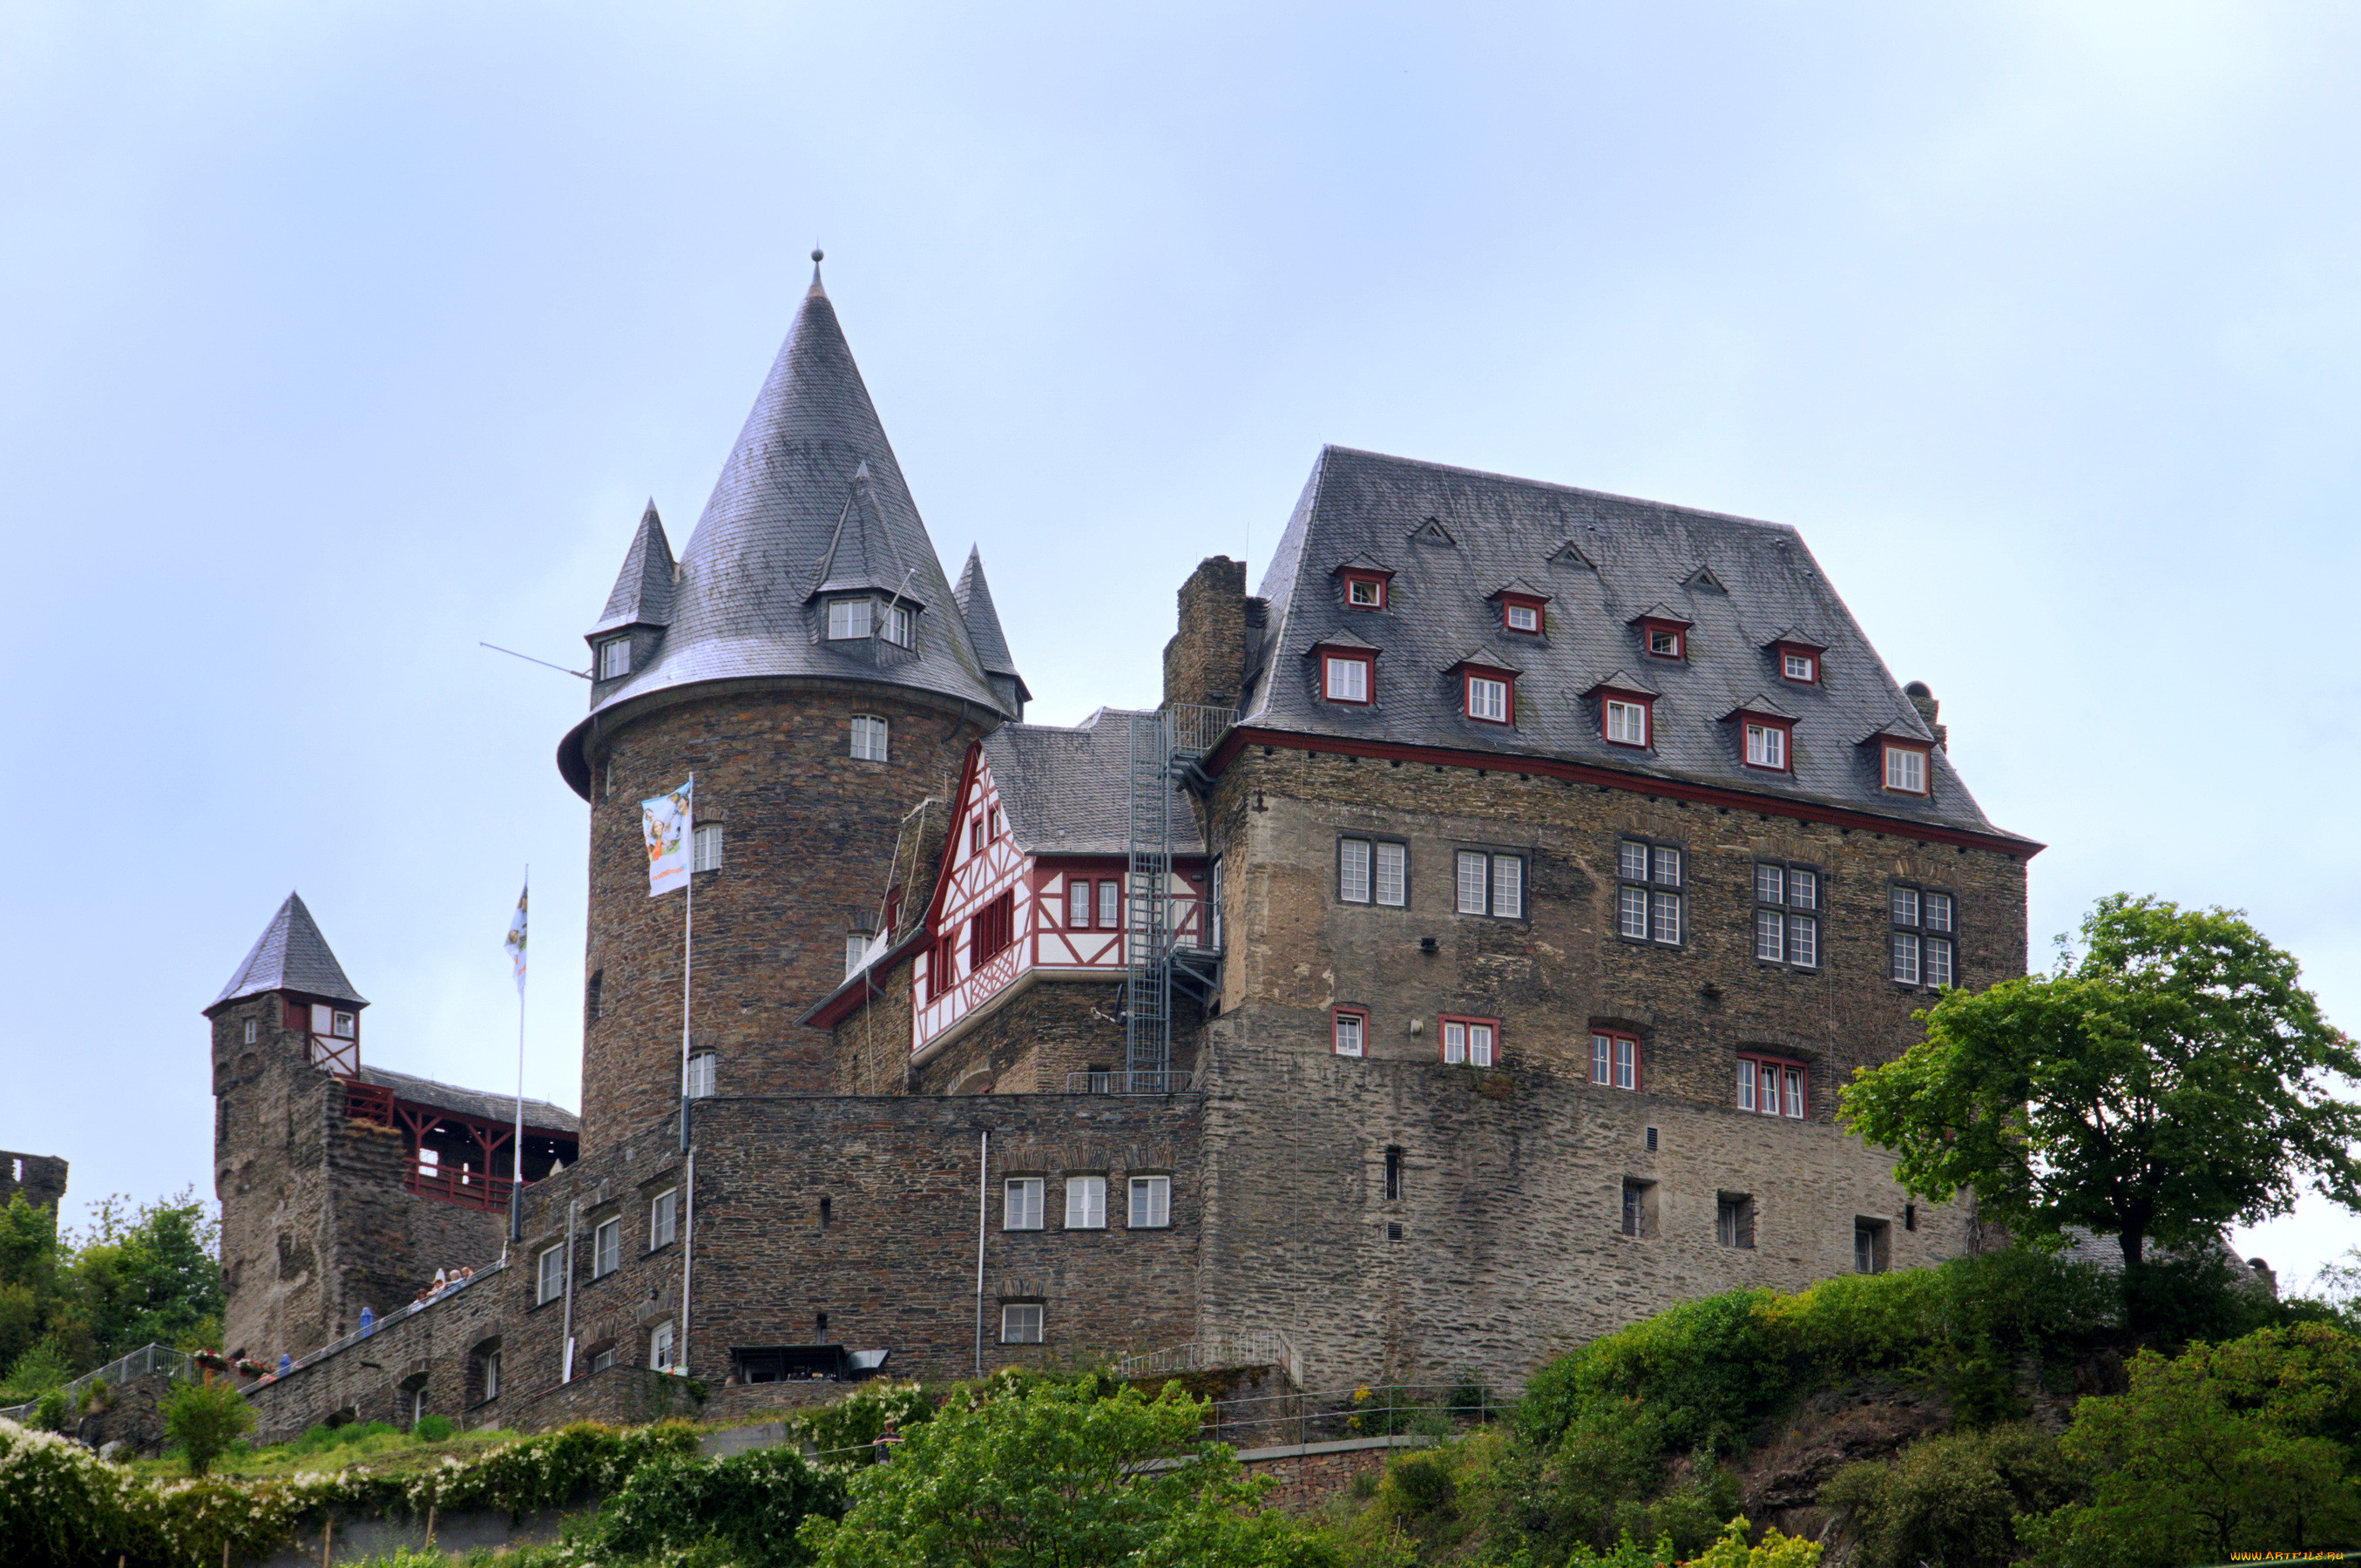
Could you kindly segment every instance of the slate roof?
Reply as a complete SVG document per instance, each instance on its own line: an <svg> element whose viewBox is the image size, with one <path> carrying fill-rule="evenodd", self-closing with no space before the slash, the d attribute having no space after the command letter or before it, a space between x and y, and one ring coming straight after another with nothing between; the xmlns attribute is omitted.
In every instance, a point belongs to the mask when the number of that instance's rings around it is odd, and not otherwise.
<svg viewBox="0 0 2361 1568"><path fill-rule="evenodd" d="M1036 855L1121 855L1128 852L1130 710L1101 708L1077 728L1004 723L981 742L1018 850ZM1170 812L1173 853L1202 856L1205 851L1191 798L1176 784L1171 791Z"/></svg>
<svg viewBox="0 0 2361 1568"><path fill-rule="evenodd" d="M346 975L300 895L291 891L224 989L205 1011L243 997L281 990L363 1007L368 1004Z"/></svg>
<svg viewBox="0 0 2361 1568"><path fill-rule="evenodd" d="M1031 696L1014 663L983 570L978 548L973 546L953 592L968 629L972 643L987 675L1014 682L1020 701L1031 701Z"/></svg>
<svg viewBox="0 0 2361 1568"><path fill-rule="evenodd" d="M357 1074L361 1082L390 1088L400 1099L469 1115L504 1126L513 1125L517 1108L516 1097L479 1091L363 1064ZM576 1114L550 1102L527 1097L522 1103L527 1128L578 1133L580 1122Z"/></svg>
<svg viewBox="0 0 2361 1568"><path fill-rule="evenodd" d="M1554 758L1996 835L1942 749L1933 751L1933 793L1924 800L1883 791L1865 737L1883 729L1931 741L1932 736L1793 528L1729 515L1334 446L1323 449L1260 587L1271 610L1240 723L1288 731ZM1513 730L1463 717L1456 683L1444 673L1473 646L1511 653L1522 670ZM1773 691L1795 717L1792 775L1778 779L1744 767L1726 714ZM1348 633L1378 646L1376 704L1359 707L1321 701L1308 649ZM1642 752L1605 742L1592 691L1603 683L1655 691L1654 747ZM1386 610L1347 609L1332 572L1355 555L1379 555L1396 565ZM1509 632L1487 596L1504 580L1521 576L1551 596L1544 636ZM1799 626L1828 644L1818 685L1783 682L1767 642ZM1666 611L1691 623L1686 661L1650 658L1635 619Z"/></svg>
<svg viewBox="0 0 2361 1568"><path fill-rule="evenodd" d="M664 636L629 675L592 687L593 715L681 687L718 681L781 676L832 676L917 687L1006 712L984 669L828 298L815 277L700 519L678 559ZM879 639L830 642L822 638L825 606L811 601L823 567L873 583L892 568L906 598L919 605L913 647L900 649ZM586 719L560 743L558 761L569 783L587 795L588 775L579 747L591 724ZM861 560L829 560L849 549L840 523L851 532Z"/></svg>
<svg viewBox="0 0 2361 1568"><path fill-rule="evenodd" d="M666 626L670 620L676 565L653 498L646 506L621 569L598 622L592 628L591 636L633 625Z"/></svg>

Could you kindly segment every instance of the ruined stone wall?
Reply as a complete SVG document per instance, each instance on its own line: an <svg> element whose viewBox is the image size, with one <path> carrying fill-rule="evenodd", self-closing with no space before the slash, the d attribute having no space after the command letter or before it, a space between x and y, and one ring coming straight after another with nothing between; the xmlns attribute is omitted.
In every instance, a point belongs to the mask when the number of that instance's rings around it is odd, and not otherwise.
<svg viewBox="0 0 2361 1568"><path fill-rule="evenodd" d="M0 1150L0 1208L4 1206L20 1192L29 1205L58 1212L68 1184L69 1162L63 1158Z"/></svg>
<svg viewBox="0 0 2361 1568"><path fill-rule="evenodd" d="M824 1034L797 1025L798 1015L842 981L847 933L873 929L906 812L928 795L949 795L968 746L998 716L895 687L849 683L804 683L686 702L631 718L601 737L594 761L587 972L598 977L598 1012L585 1028L583 1152L676 1113L679 1077L683 896L648 897L639 803L697 776L697 819L724 828L721 868L696 875L697 981L693 1025L699 1048L714 1048L721 1093L826 1092L835 1074ZM890 723L889 761L858 761L850 754L850 719L855 713L884 716Z"/></svg>
<svg viewBox="0 0 2361 1568"><path fill-rule="evenodd" d="M1235 707L1243 694L1246 642L1246 564L1221 555L1202 560L1178 592L1177 630L1163 651L1163 703Z"/></svg>

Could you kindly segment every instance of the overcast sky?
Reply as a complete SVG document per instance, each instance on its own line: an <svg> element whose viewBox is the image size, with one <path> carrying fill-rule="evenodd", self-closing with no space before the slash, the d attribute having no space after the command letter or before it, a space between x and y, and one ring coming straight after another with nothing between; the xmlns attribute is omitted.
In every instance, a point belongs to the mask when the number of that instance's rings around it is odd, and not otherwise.
<svg viewBox="0 0 2361 1568"><path fill-rule="evenodd" d="M2121 889L2241 908L2299 957L2335 1020L2361 1025L2355 428L2361 398L2361 16L2324 4L1134 5L0 3L0 452L12 668L5 726L25 836L0 912L10 962L0 1146L71 1158L73 1199L211 1186L205 1006L291 887L301 889L370 1008L364 1047L381 1065L495 1088L513 1081L516 1014L500 941L526 861L537 893L529 1090L577 1104L585 813L551 762L583 683L478 649L484 639L575 666L646 497L684 543L824 244L829 290L946 565L979 542L1039 720L1154 700L1175 587L1201 556L1249 552L1257 575L1322 443L1332 442L1781 521L1799 527L1894 672L1941 697L1958 765L1994 821L2053 846L2032 863L2035 959L2100 894ZM2242 1239L2296 1284L2356 1237L2353 1218L2321 1203Z"/></svg>

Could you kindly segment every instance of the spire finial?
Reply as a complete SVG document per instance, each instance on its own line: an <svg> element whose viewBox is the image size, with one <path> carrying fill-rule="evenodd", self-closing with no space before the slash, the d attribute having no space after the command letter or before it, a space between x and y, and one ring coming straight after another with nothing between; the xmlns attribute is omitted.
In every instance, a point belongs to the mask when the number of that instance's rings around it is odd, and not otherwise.
<svg viewBox="0 0 2361 1568"><path fill-rule="evenodd" d="M824 258L824 251L817 247L809 254L814 266L813 276L809 291L816 294L823 293L819 265Z"/></svg>

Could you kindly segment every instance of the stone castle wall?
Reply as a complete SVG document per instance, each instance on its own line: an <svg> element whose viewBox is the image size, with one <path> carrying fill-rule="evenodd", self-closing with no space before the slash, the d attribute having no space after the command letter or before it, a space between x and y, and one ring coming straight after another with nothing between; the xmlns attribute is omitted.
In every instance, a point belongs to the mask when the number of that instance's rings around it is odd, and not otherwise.
<svg viewBox="0 0 2361 1568"><path fill-rule="evenodd" d="M0 1150L0 1207L20 1193L28 1204L58 1212L67 1188L70 1164L65 1158Z"/></svg>

